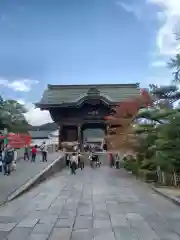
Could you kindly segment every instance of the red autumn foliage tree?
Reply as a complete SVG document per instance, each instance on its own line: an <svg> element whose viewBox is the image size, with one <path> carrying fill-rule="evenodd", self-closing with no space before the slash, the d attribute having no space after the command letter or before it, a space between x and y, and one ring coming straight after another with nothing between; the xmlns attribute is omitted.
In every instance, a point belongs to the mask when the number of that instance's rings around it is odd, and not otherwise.
<svg viewBox="0 0 180 240"><path fill-rule="evenodd" d="M113 111L112 115L105 117L105 119L109 127L108 128L108 132L106 138L107 143L108 147L108 150L115 151L127 152L132 151L136 143L136 137L133 132L133 121L135 117L139 110L143 107L147 107L152 105L153 101L150 94L149 94L147 90L143 89L142 89L139 96L130 98L130 99L121 103L114 108Z"/></svg>

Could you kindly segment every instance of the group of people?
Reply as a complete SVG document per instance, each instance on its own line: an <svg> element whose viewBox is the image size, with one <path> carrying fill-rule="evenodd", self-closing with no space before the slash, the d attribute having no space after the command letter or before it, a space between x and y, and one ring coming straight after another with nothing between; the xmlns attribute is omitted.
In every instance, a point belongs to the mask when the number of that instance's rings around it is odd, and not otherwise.
<svg viewBox="0 0 180 240"><path fill-rule="evenodd" d="M0 172L4 172L4 175L10 175L12 171L15 171L16 169L17 153L16 149L12 148L11 146L7 144L8 145L1 145L0 150ZM30 148L29 146L25 146L24 151L24 160L30 160L31 157L31 162L35 162L37 153L38 146L34 145L36 146L34 146ZM44 141L40 147L40 148L42 156L42 162L47 162L47 160L48 148Z"/></svg>
<svg viewBox="0 0 180 240"><path fill-rule="evenodd" d="M120 165L120 157L118 153L114 155L113 153L110 153L108 154L109 164L111 168L116 167L114 168L119 169Z"/></svg>
<svg viewBox="0 0 180 240"><path fill-rule="evenodd" d="M4 175L10 175L12 171L16 169L17 152L17 151L10 146L11 145L7 145L3 147L1 147L0 152L0 172L3 172L4 170Z"/></svg>
<svg viewBox="0 0 180 240"><path fill-rule="evenodd" d="M102 166L101 165L101 161L100 163L99 155L94 152L90 152L89 158L90 162L90 166L93 168Z"/></svg>
<svg viewBox="0 0 180 240"><path fill-rule="evenodd" d="M73 151L75 151L71 154L66 152L64 148L64 150L66 153L65 158L66 156L66 163L67 167L71 169L71 172L74 176L76 173L76 171L79 167L82 171L84 168L84 158L86 154L87 153L81 154L78 143L77 145L74 146ZM89 156L88 158L90 162L90 166L93 168L100 167L102 163L101 162L99 156L100 155L96 152L95 145L96 144L91 145L87 149L87 145L85 143L84 145L84 152L89 152ZM108 153L108 155L109 163L110 167L114 167L118 169L120 166L120 157L118 153L114 154L112 153ZM103 151L106 151L106 144L107 143L103 142Z"/></svg>
<svg viewBox="0 0 180 240"><path fill-rule="evenodd" d="M66 156L66 166L71 169L71 172L74 176L76 173L76 171L79 167L82 171L84 168L84 156L79 152L74 152L71 154L66 153L65 158Z"/></svg>
<svg viewBox="0 0 180 240"><path fill-rule="evenodd" d="M78 145L75 145L73 149L75 151L72 153L71 154L65 151L65 149L63 150L67 153L65 155L66 162L66 166L70 169L72 174L75 175L76 173L76 171L79 167L82 171L84 169L85 161L86 154L83 154L81 153L79 147L78 149ZM90 165L93 169L95 167L100 167L101 163L99 159L99 158L98 154L94 151L90 151L89 154Z"/></svg>
<svg viewBox="0 0 180 240"><path fill-rule="evenodd" d="M24 155L24 160L30 160L30 156L31 158L31 162L35 162L36 160L38 146L37 145L33 145L35 146L32 146L30 149L29 146L25 146ZM48 146L44 143L46 142L43 142L40 147L39 146L42 156L42 162L47 162Z"/></svg>
<svg viewBox="0 0 180 240"><path fill-rule="evenodd" d="M107 145L105 141L103 141L101 145L97 144L89 144L86 142L85 141L83 147L85 152L103 152L101 151L106 152L107 150Z"/></svg>

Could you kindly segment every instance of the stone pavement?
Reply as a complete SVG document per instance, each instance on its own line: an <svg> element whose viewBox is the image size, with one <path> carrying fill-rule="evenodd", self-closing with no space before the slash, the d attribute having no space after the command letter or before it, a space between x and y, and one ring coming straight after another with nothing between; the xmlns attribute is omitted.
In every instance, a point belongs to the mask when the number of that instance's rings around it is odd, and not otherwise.
<svg viewBox="0 0 180 240"><path fill-rule="evenodd" d="M159 187L153 186L152 189L156 192L169 199L176 203L178 205L180 205L180 190L179 188L167 187Z"/></svg>
<svg viewBox="0 0 180 240"><path fill-rule="evenodd" d="M180 227L179 229L180 216L179 207L166 199L157 194L145 184L138 181L132 176L122 170L111 169L106 166L97 169L93 169L86 167L83 171L79 170L75 176L70 175L67 169L39 185L28 193L0 208L0 239L4 240L87 240L180 240Z"/></svg>
<svg viewBox="0 0 180 240"><path fill-rule="evenodd" d="M0 205L4 203L9 195L24 184L30 179L34 177L41 171L56 159L60 154L61 153L52 153L48 154L48 162L46 163L42 163L41 160L41 156L39 153L36 160L36 163L31 163L22 159L18 161L17 162L17 170L13 172L12 173L10 176L4 176L3 173L0 173Z"/></svg>

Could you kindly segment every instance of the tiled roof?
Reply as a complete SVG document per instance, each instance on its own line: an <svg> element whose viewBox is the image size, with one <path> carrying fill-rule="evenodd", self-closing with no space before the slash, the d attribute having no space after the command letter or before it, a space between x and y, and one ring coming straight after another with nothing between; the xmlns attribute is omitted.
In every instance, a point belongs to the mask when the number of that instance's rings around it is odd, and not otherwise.
<svg viewBox="0 0 180 240"><path fill-rule="evenodd" d="M48 138L48 135L52 132L50 131L43 131L39 130L41 131L29 131L29 133L32 139L44 139Z"/></svg>
<svg viewBox="0 0 180 240"><path fill-rule="evenodd" d="M139 93L139 85L137 84L104 84L100 85L101 84L97 85L48 85L48 87L44 92L43 96L39 103L36 105L54 105L67 103L74 103L78 102L81 98L88 96L96 96L98 95L102 97L107 99L107 101L112 102L119 102L126 99L130 97L137 96Z"/></svg>

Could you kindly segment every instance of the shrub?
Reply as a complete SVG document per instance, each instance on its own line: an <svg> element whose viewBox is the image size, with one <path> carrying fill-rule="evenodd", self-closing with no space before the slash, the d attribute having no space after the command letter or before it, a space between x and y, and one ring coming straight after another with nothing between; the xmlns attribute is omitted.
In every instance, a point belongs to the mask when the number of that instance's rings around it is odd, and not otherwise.
<svg viewBox="0 0 180 240"><path fill-rule="evenodd" d="M152 162L154 161L147 159L149 160L143 160L141 164L140 168L145 170L154 171L156 170L156 166L155 162Z"/></svg>
<svg viewBox="0 0 180 240"><path fill-rule="evenodd" d="M137 161L133 160L126 160L124 163L124 168L128 170L129 171L130 171L134 174L138 174L139 165L138 165Z"/></svg>
<svg viewBox="0 0 180 240"><path fill-rule="evenodd" d="M158 181L158 177L156 171L151 171L143 169L140 169L138 173L139 173L139 176L145 180L147 182L157 182Z"/></svg>

